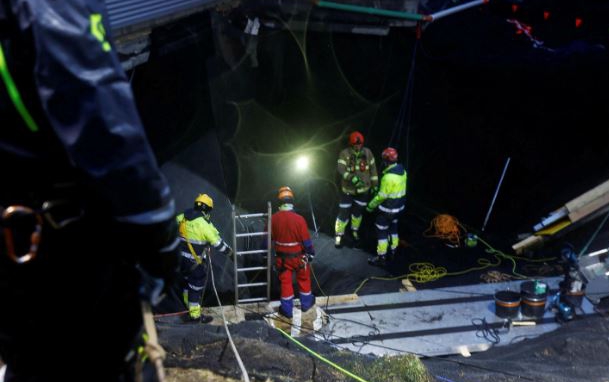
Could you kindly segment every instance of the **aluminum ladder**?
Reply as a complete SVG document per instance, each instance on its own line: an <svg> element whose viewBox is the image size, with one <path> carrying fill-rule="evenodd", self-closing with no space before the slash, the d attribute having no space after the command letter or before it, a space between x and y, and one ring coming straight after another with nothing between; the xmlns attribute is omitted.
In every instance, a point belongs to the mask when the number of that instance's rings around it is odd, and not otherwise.
<svg viewBox="0 0 609 382"><path fill-rule="evenodd" d="M243 214L237 215L233 204L232 209L233 233L233 245L235 256L234 260L235 300L235 304L268 301L270 301L271 287L271 263L272 259L271 252L271 220L272 210L271 203L267 202L267 213ZM266 231L256 232L238 233L238 227L237 223L238 219L254 219L257 218L266 218ZM266 249L255 249L247 248L244 250L238 250L238 238L260 237L258 236L266 236ZM238 276L242 273L252 272L255 271L266 271L266 281L240 284ZM266 296L240 299L239 294L240 289L252 287L261 287L266 285ZM250 255L259 256L260 259L264 259L264 253L266 256L266 265L253 266L239 268L239 259ZM261 265L265 261L260 261Z"/></svg>

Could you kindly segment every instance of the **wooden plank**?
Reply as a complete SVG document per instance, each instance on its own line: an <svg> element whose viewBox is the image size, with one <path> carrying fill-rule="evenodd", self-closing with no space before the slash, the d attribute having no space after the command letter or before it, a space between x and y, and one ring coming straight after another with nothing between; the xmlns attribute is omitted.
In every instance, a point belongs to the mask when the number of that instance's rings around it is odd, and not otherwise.
<svg viewBox="0 0 609 382"><path fill-rule="evenodd" d="M578 208L569 213L569 219L573 222L578 221L605 206L609 203L609 193L606 193L595 199L591 201L587 204Z"/></svg>
<svg viewBox="0 0 609 382"><path fill-rule="evenodd" d="M327 305L331 305L347 303L357 301L360 297L356 294L347 294L343 295L323 296L316 296L316 305L320 307L324 307ZM266 304L266 311L272 311L279 307L280 301L276 300ZM295 306L300 306L299 299L294 299Z"/></svg>
<svg viewBox="0 0 609 382"><path fill-rule="evenodd" d="M527 248L541 244L543 242L543 238L541 236L531 235L525 239L513 245L512 246L513 250L518 254L520 254Z"/></svg>
<svg viewBox="0 0 609 382"><path fill-rule="evenodd" d="M609 180L608 180L598 186L565 204L565 208L566 207L570 213L582 208L583 207L606 194L609 194Z"/></svg>
<svg viewBox="0 0 609 382"><path fill-rule="evenodd" d="M360 298L357 294L346 294L344 295L336 295L325 297L327 296L316 296L316 305L321 306L339 304L356 301Z"/></svg>
<svg viewBox="0 0 609 382"><path fill-rule="evenodd" d="M400 289L400 291L413 292L417 291L417 290L409 279L405 278L406 279L402 279L402 284L404 288Z"/></svg>

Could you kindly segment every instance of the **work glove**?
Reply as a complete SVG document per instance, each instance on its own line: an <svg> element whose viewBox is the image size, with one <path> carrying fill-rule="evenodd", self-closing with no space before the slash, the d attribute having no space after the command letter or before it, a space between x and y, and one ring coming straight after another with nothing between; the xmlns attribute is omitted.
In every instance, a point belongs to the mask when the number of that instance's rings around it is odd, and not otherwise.
<svg viewBox="0 0 609 382"><path fill-rule="evenodd" d="M366 207L366 212L371 213L375 210L369 206Z"/></svg>
<svg viewBox="0 0 609 382"><path fill-rule="evenodd" d="M355 175L351 178L351 182L354 186L359 187L365 184L364 183L357 175Z"/></svg>
<svg viewBox="0 0 609 382"><path fill-rule="evenodd" d="M372 188L371 186L370 192L372 196L374 196L378 193L379 189L379 187L377 186L373 186Z"/></svg>

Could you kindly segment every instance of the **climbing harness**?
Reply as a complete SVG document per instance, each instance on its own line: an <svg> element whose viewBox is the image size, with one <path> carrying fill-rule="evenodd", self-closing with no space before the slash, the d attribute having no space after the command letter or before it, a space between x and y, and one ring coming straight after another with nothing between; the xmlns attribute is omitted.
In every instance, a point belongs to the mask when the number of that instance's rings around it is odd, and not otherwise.
<svg viewBox="0 0 609 382"><path fill-rule="evenodd" d="M184 238L190 252L197 265L203 263L203 259L204 257L199 256L194 249L192 245L187 238L186 229L185 230L186 225L185 221L182 221L179 226L179 231L180 235Z"/></svg>

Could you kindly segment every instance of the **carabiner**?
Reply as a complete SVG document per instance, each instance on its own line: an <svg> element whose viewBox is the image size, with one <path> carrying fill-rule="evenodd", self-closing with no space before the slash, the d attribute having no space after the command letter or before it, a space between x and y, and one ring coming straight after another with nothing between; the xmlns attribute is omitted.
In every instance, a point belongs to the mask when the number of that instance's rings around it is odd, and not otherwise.
<svg viewBox="0 0 609 382"><path fill-rule="evenodd" d="M13 232L13 228L6 226L3 228L8 257L14 262L18 264L23 264L32 260L37 256L38 248L40 241L42 226L42 218L39 214L29 207L18 205L7 207L2 214L2 220L7 223L15 214L19 213L31 215L35 218L36 223L30 237L30 243L29 252L20 256L16 253L15 248Z"/></svg>

